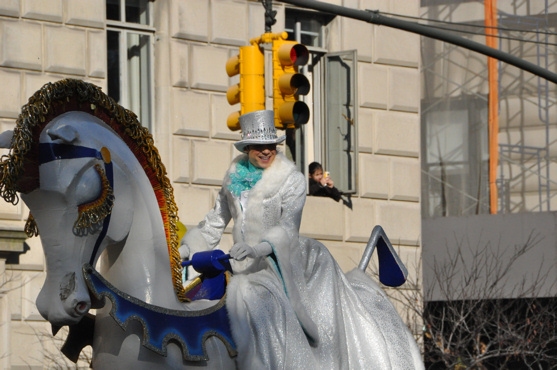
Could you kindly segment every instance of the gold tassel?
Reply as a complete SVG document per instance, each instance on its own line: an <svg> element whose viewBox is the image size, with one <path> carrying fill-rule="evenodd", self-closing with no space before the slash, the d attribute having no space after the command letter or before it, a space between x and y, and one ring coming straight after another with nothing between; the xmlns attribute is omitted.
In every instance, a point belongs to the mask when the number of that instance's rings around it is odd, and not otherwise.
<svg viewBox="0 0 557 370"><path fill-rule="evenodd" d="M39 234L39 232L38 227L34 218L32 214L30 212L24 228L24 231L28 237L32 237L40 235Z"/></svg>
<svg viewBox="0 0 557 370"><path fill-rule="evenodd" d="M98 163L94 168L97 171L101 178L101 183L102 189L99 198L91 202L78 206L78 218L74 224L74 229L79 230L84 230L89 228L92 226L101 222L111 213L114 202L114 197L113 190L111 187L104 171Z"/></svg>

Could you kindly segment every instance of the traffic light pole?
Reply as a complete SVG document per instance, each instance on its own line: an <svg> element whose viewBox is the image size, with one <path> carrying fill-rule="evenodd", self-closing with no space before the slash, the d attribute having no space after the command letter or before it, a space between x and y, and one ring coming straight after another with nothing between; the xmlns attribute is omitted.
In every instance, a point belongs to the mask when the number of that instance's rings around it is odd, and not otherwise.
<svg viewBox="0 0 557 370"><path fill-rule="evenodd" d="M382 25L414 33L456 45L502 61L550 81L557 84L557 74L556 74L527 61L512 55L476 42L461 37L447 32L413 22L404 21L380 15L378 11L362 10L354 9L312 0L281 0L282 2L300 7L359 20L378 25Z"/></svg>
<svg viewBox="0 0 557 370"><path fill-rule="evenodd" d="M277 11L272 10L272 0L261 0L263 7L264 5L265 11L265 32L268 33L272 32L272 27L276 22L275 15L276 17Z"/></svg>

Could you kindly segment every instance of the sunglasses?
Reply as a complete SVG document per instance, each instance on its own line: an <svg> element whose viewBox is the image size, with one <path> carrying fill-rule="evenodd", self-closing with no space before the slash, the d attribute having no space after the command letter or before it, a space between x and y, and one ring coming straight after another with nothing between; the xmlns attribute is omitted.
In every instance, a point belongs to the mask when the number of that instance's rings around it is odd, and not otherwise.
<svg viewBox="0 0 557 370"><path fill-rule="evenodd" d="M272 150L270 151L276 150L277 145L275 144L255 144L253 145L249 145L246 149L248 150L263 151L266 149Z"/></svg>

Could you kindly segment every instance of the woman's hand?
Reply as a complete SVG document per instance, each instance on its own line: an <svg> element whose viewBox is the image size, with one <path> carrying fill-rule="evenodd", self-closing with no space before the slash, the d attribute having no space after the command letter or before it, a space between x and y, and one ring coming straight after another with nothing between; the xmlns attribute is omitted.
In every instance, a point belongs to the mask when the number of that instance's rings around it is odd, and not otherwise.
<svg viewBox="0 0 557 370"><path fill-rule="evenodd" d="M190 254L190 249L188 245L184 243L179 247L179 253L182 260L185 260L189 258Z"/></svg>
<svg viewBox="0 0 557 370"><path fill-rule="evenodd" d="M253 248L246 243L242 242L233 245L233 246L230 250L230 256L236 260L241 261L246 257L254 253Z"/></svg>
<svg viewBox="0 0 557 370"><path fill-rule="evenodd" d="M236 260L241 261L247 257L251 257L253 258L257 257L266 256L272 253L272 248L270 244L266 242L259 243L253 247L244 242L240 242L233 245L230 251L230 256Z"/></svg>

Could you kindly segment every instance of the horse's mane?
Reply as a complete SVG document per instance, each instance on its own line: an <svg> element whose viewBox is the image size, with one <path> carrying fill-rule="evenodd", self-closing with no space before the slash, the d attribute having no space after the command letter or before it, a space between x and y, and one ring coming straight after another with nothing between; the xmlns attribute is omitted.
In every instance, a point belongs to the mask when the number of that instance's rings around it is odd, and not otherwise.
<svg viewBox="0 0 557 370"><path fill-rule="evenodd" d="M64 113L72 111L82 111L97 117L111 127L124 141L142 166L152 186L157 199L164 225L168 248L173 285L179 300L187 301L182 283L181 268L178 246L178 210L174 200L173 188L166 174L166 169L154 144L153 137L146 128L141 126L134 113L122 107L104 93L95 85L77 79L65 79L52 83L48 83L30 97L28 103L22 107L22 111L16 122L9 154L0 157L0 196L14 205L19 201L18 192L27 193L39 187L39 137L45 126L54 118Z"/></svg>

